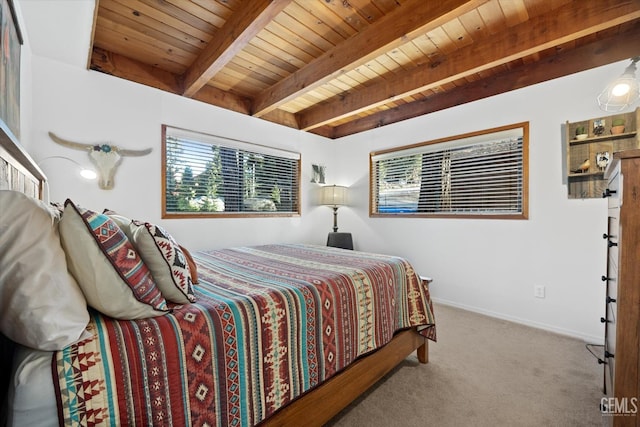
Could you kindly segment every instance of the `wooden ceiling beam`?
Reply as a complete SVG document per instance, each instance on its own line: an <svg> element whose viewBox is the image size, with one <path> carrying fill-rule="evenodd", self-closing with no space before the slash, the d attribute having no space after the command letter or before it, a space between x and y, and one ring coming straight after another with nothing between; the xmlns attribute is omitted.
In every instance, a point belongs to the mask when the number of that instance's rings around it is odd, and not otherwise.
<svg viewBox="0 0 640 427"><path fill-rule="evenodd" d="M224 26L216 33L211 41L186 71L182 77L184 89L183 96L192 97L202 88L244 48L265 26L293 0L252 0L238 9L226 22Z"/></svg>
<svg viewBox="0 0 640 427"><path fill-rule="evenodd" d="M98 71L128 80L175 94L182 93L179 77L175 74L109 51L94 46L91 52L90 64L89 68Z"/></svg>
<svg viewBox="0 0 640 427"><path fill-rule="evenodd" d="M628 30L558 54L533 63L528 63L499 74L441 93L434 94L425 99L384 111L334 127L332 138L339 138L456 106L550 80L640 55L640 46L637 42L640 38L640 20ZM321 135L327 135L326 126L310 131ZM594 96L594 106L596 101Z"/></svg>
<svg viewBox="0 0 640 427"><path fill-rule="evenodd" d="M182 95L182 89L180 76L118 54L94 47L91 55L90 68L101 72L178 95ZM250 104L249 100L206 85L194 98L206 103L248 115Z"/></svg>
<svg viewBox="0 0 640 427"><path fill-rule="evenodd" d="M309 130L404 97L431 89L456 80L541 51L559 44L567 42L640 18L639 0L600 0L596 2L585 2L581 0L573 0L547 14L536 17L499 33L488 36L454 52L436 64L425 64L381 82L354 92L345 94L331 102L309 109L298 114L298 122L302 130Z"/></svg>
<svg viewBox="0 0 640 427"><path fill-rule="evenodd" d="M267 113L307 91L317 88L338 75L365 63L379 56L385 52L401 45L445 23L459 15L474 9L488 0L441 0L435 1L409 0L359 33L341 43L297 71L261 93L254 99L253 114L258 117Z"/></svg>

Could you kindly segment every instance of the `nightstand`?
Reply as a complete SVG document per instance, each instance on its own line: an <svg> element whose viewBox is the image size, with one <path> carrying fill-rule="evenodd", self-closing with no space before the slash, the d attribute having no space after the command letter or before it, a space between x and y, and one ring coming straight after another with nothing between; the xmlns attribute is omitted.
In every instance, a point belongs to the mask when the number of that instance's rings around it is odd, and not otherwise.
<svg viewBox="0 0 640 427"><path fill-rule="evenodd" d="M353 250L353 246L352 237L351 233L339 232L331 232L328 234L327 245L328 246L352 250Z"/></svg>

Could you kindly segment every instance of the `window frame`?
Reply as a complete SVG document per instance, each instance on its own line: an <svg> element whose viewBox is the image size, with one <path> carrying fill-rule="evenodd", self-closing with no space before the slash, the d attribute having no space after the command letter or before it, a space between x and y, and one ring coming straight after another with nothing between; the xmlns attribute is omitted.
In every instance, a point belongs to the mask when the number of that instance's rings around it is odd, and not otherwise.
<svg viewBox="0 0 640 427"><path fill-rule="evenodd" d="M370 152L369 161L369 217L401 218L430 218L507 219L524 220L528 219L529 193L529 183L528 179L529 171L529 122L522 122L504 126L426 141L413 144ZM378 212L377 199L377 182L374 157L386 154L411 150L418 150L422 147L448 143L453 144L467 140L473 140L477 143L490 142L493 137L497 138L502 133L518 129L522 128L522 189L521 212L512 214L504 213L447 213L439 212L435 213L421 212Z"/></svg>
<svg viewBox="0 0 640 427"><path fill-rule="evenodd" d="M297 217L301 216L301 174L302 158L301 153L294 152L289 150L252 143L209 134L204 132L194 131L169 125L162 124L161 131L161 218L166 219L211 218L256 218L279 217ZM250 147L255 147L257 153L265 154L274 156L277 153L287 154L295 160L297 169L295 180L295 191L292 191L295 200L294 207L291 211L245 211L199 212L195 211L179 212L172 212L167 210L167 137L170 130L174 130L179 133L195 135L202 135L204 139L214 139L222 142L226 141L230 144L226 148L239 148L250 152Z"/></svg>

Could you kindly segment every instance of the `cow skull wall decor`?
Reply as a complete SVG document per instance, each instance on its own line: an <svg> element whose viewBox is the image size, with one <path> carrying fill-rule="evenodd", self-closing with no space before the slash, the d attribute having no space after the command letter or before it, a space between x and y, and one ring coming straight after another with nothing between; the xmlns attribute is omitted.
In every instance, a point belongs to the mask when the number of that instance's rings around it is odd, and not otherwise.
<svg viewBox="0 0 640 427"><path fill-rule="evenodd" d="M70 141L60 138L50 131L49 133L50 138L55 142L65 147L88 152L89 158L98 171L98 184L101 189L109 190L113 188L114 184L114 177L116 170L125 156L143 156L148 154L152 151L152 147L142 150L137 150L123 149L117 146L105 143L93 144L89 144Z"/></svg>

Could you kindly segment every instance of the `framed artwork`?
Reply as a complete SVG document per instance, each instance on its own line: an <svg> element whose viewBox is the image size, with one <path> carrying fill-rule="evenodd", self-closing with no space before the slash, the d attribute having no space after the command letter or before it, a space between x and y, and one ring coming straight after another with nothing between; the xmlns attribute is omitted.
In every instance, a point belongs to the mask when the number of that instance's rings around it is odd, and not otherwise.
<svg viewBox="0 0 640 427"><path fill-rule="evenodd" d="M312 177L311 182L314 183L324 184L325 182L325 177L326 169L324 165L322 165L312 164Z"/></svg>
<svg viewBox="0 0 640 427"><path fill-rule="evenodd" d="M597 119L593 120L593 135L598 136L599 136L603 135L605 128L605 121L602 117L601 119Z"/></svg>
<svg viewBox="0 0 640 427"><path fill-rule="evenodd" d="M12 0L0 0L0 91L0 119L18 139L19 138L20 116L20 61L22 38L15 13Z"/></svg>

